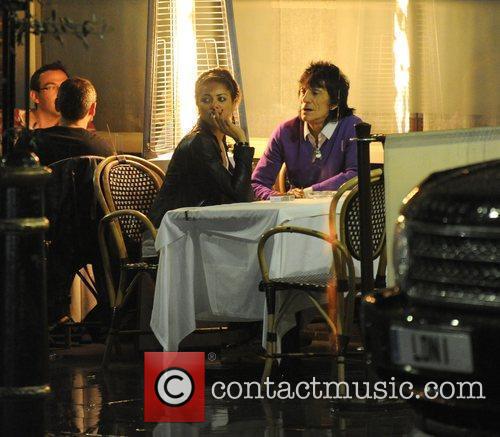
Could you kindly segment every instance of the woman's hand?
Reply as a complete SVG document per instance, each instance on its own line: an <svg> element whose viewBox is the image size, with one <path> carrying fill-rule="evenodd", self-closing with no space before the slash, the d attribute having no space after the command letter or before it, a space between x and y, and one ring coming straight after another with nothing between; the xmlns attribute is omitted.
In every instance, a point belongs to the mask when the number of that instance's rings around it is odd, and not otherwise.
<svg viewBox="0 0 500 437"><path fill-rule="evenodd" d="M216 124L221 131L223 133L228 136L232 138L237 142L247 142L246 134L241 127L237 125L232 122L231 118L222 118L220 114L215 111L211 114Z"/></svg>

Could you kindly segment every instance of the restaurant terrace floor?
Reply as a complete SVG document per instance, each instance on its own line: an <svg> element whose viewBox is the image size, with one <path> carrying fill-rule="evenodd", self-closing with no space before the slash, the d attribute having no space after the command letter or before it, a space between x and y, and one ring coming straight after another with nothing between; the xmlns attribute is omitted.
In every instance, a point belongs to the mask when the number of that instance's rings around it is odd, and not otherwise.
<svg viewBox="0 0 500 437"><path fill-rule="evenodd" d="M257 335L250 339L245 339L243 344L225 347L215 344L206 347L206 358L205 423L147 423L143 421L144 390L142 361L135 358L132 349L123 348L122 355L112 362L108 370L104 371L100 366L104 345L96 343L79 344L77 335L70 349L55 347L51 348L50 375L51 393L46 404L46 436L133 436L225 436L254 436L258 435L277 436L357 436L425 436L419 431L413 430L414 416L408 405L400 401L379 403L361 407L355 402L339 404L327 399L282 400L234 399L216 399L212 396L211 387L217 381L230 382L259 381L262 370L262 360L259 356L261 338ZM301 360L300 368L295 369L291 381L315 375L318 380L328 380L332 364L328 357ZM365 380L366 373L354 342L347 372L347 381ZM312 342L307 348L316 351L326 350L328 344L320 339Z"/></svg>

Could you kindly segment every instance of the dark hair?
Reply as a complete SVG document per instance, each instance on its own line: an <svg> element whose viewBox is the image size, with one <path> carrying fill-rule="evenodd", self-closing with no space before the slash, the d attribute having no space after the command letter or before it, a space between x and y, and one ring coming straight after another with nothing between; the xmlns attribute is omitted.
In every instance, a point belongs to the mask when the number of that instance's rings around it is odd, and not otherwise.
<svg viewBox="0 0 500 437"><path fill-rule="evenodd" d="M68 79L61 84L56 101L56 108L61 114L62 118L68 121L73 122L77 121L85 117L91 106L96 100L96 90L90 81L84 78L74 77L75 78Z"/></svg>
<svg viewBox="0 0 500 437"><path fill-rule="evenodd" d="M230 72L230 71L224 68L213 68L202 73L198 78L195 84L195 95L196 101L198 101L201 91L202 86L209 82L217 82L225 86L229 91L234 102L240 97L240 91L237 83Z"/></svg>
<svg viewBox="0 0 500 437"><path fill-rule="evenodd" d="M40 75L47 71L61 70L69 77L68 72L63 64L59 60L49 64L44 65L38 69L34 72L30 79L30 90L39 92L41 84L40 83Z"/></svg>
<svg viewBox="0 0 500 437"><path fill-rule="evenodd" d="M309 66L302 74L299 80L300 87L318 87L326 88L329 95L331 104L338 105L335 109L331 110L328 117L328 121L342 118L353 114L354 108L348 107L347 102L349 87L349 82L347 78L336 65L325 61L319 61L317 62L312 62Z"/></svg>

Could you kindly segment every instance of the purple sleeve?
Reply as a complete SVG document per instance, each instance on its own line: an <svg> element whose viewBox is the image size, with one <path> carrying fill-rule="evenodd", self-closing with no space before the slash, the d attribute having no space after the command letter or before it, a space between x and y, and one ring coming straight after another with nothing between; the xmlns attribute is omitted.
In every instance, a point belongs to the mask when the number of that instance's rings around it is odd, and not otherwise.
<svg viewBox="0 0 500 437"><path fill-rule="evenodd" d="M273 134L269 141L265 151L252 174L252 186L255 196L259 200L268 200L270 195L280 194L272 189L278 174L284 161L283 156L281 138L281 129L279 126Z"/></svg>
<svg viewBox="0 0 500 437"><path fill-rule="evenodd" d="M341 139L341 147L345 149L344 156L345 156L344 167L341 172L330 178L326 179L321 182L312 185L312 189L315 191L321 191L336 190L344 183L350 179L357 176L357 146L355 141L350 141L350 138L356 137L354 124L348 128Z"/></svg>

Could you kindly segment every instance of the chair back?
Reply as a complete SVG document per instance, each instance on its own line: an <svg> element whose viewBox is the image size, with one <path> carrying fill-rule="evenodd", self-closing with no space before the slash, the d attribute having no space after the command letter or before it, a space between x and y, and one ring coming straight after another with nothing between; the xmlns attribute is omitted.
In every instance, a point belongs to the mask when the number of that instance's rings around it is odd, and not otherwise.
<svg viewBox="0 0 500 437"><path fill-rule="evenodd" d="M94 178L94 184L97 197L105 215L115 211L126 210L133 210L148 214L154 200L163 182L165 174L159 167L144 159L129 155L120 155L107 158L98 166ZM112 234L120 260L128 260L139 255L144 227L142 222L132 215L118 217L111 225Z"/></svg>
<svg viewBox="0 0 500 437"><path fill-rule="evenodd" d="M352 257L358 260L361 259L360 217L359 212L360 207L359 203L358 178L356 177L348 181L340 187L335 196L330 209L330 225L331 233L335 233L335 226L334 222L335 218L337 202L344 193L348 192L342 205L340 216L340 239L346 246ZM381 169L371 170L370 177L370 187L372 206L372 230L373 252L373 260L381 255L385 245L385 194L383 174Z"/></svg>
<svg viewBox="0 0 500 437"><path fill-rule="evenodd" d="M276 192L277 191L282 194L286 194L287 190L287 168L285 163L283 163L275 181L273 188Z"/></svg>

